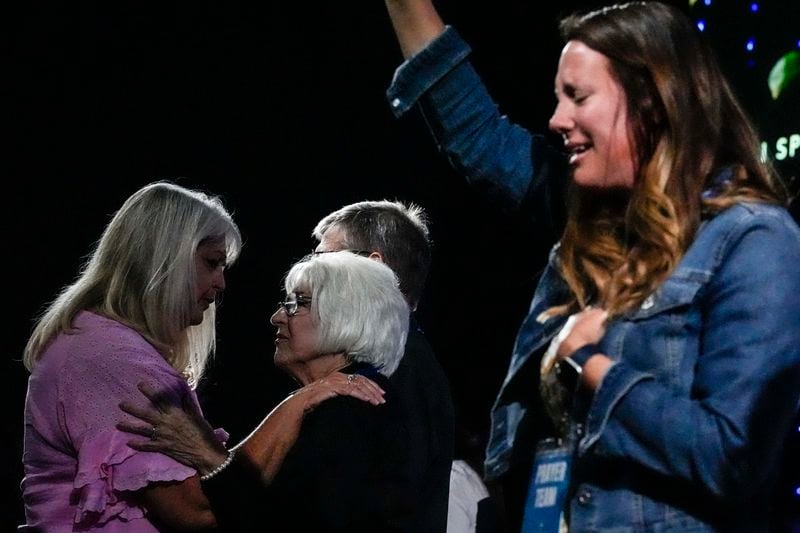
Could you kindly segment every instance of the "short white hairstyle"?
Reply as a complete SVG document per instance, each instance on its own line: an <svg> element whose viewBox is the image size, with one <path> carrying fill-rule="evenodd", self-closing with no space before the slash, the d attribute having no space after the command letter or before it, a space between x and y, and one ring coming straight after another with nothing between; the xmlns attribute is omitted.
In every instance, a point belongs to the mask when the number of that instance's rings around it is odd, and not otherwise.
<svg viewBox="0 0 800 533"><path fill-rule="evenodd" d="M285 288L287 294L303 292L312 297L311 310L319 332L317 341L320 354L344 352L349 361L367 363L373 366L384 376L391 376L397 368L404 353L409 324L410 309L400 289L394 272L381 262L344 251L310 255L294 265L286 275Z"/></svg>

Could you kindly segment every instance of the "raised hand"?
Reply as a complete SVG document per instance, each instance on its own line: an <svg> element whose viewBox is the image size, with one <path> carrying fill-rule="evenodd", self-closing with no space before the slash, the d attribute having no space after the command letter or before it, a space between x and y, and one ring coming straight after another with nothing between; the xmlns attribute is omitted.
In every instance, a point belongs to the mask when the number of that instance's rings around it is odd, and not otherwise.
<svg viewBox="0 0 800 533"><path fill-rule="evenodd" d="M444 24L435 8L430 0L386 0L386 6L399 44L404 57L409 58L418 52L444 31Z"/></svg>

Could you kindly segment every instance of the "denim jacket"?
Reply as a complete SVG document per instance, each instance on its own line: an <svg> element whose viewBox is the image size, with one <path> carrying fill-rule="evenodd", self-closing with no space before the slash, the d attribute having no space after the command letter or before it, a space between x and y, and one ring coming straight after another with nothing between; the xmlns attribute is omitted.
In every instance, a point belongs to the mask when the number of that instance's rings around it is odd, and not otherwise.
<svg viewBox="0 0 800 533"><path fill-rule="evenodd" d="M640 307L611 322L599 347L615 362L590 400L579 426L569 510L571 531L758 531L767 529L770 489L777 476L780 443L790 427L800 394L800 230L784 209L764 204L739 204L704 222L677 268ZM566 173L562 157L548 148L544 140L502 117L467 59L469 48L451 27L447 31L399 68L387 93L392 110L400 116L418 102L440 148L469 181L505 197L510 204L530 214L538 225L558 230ZM567 318L541 319L541 312L563 302L569 291L559 273L553 252L517 337L509 369L492 411L492 426L485 464L487 477L498 478L512 466L512 451L523 445L533 450L535 442L518 442L520 423L537 405L540 356ZM534 438L545 436L533 429Z"/></svg>

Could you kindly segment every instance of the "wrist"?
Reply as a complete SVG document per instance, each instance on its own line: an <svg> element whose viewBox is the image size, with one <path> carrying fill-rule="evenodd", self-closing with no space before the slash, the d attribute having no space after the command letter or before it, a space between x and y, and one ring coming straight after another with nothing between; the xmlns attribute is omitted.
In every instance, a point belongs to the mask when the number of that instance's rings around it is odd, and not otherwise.
<svg viewBox="0 0 800 533"><path fill-rule="evenodd" d="M602 353L597 345L590 343L581 346L575 350L571 351L568 355L561 357L556 366L556 370L558 378L562 385L573 393L583 381L584 365L596 354Z"/></svg>
<svg viewBox="0 0 800 533"><path fill-rule="evenodd" d="M588 343L580 341L576 342L568 337L559 344L557 349L556 354L559 359L563 359L567 357L571 357L577 350L581 349L585 346L591 345L594 346L592 343Z"/></svg>
<svg viewBox="0 0 800 533"><path fill-rule="evenodd" d="M227 459L230 454L231 453L227 450L223 448L221 450L215 449L197 458L195 462L195 467L202 476L212 471Z"/></svg>
<svg viewBox="0 0 800 533"><path fill-rule="evenodd" d="M572 353L574 350L571 346L567 346L563 343L558 346L558 350L556 352L556 358L559 360L563 359Z"/></svg>
<svg viewBox="0 0 800 533"><path fill-rule="evenodd" d="M307 385L294 391L284 400L280 406L282 412L285 416L289 416L300 419L304 418L307 413L314 409L313 400L310 390Z"/></svg>
<svg viewBox="0 0 800 533"><path fill-rule="evenodd" d="M614 361L608 357L602 354L598 354L593 356L584 364L583 371L580 377L581 384L587 389L593 391L597 389L608 372L610 368L614 365Z"/></svg>
<svg viewBox="0 0 800 533"><path fill-rule="evenodd" d="M227 454L223 461L214 468L208 472L200 476L200 481L207 481L217 475L229 466L233 460L236 454L235 450L230 450Z"/></svg>
<svg viewBox="0 0 800 533"><path fill-rule="evenodd" d="M563 358L567 359L568 358L582 369L593 355L601 353L600 347L593 343L587 343L571 351L568 355Z"/></svg>

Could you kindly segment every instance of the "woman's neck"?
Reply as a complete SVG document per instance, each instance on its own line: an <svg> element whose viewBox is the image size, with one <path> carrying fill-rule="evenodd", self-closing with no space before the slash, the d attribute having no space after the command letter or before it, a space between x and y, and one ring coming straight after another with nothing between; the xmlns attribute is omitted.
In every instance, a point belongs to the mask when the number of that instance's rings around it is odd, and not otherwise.
<svg viewBox="0 0 800 533"><path fill-rule="evenodd" d="M304 386L312 382L325 377L346 367L350 364L344 353L339 353L335 354L325 354L288 369L294 378Z"/></svg>

